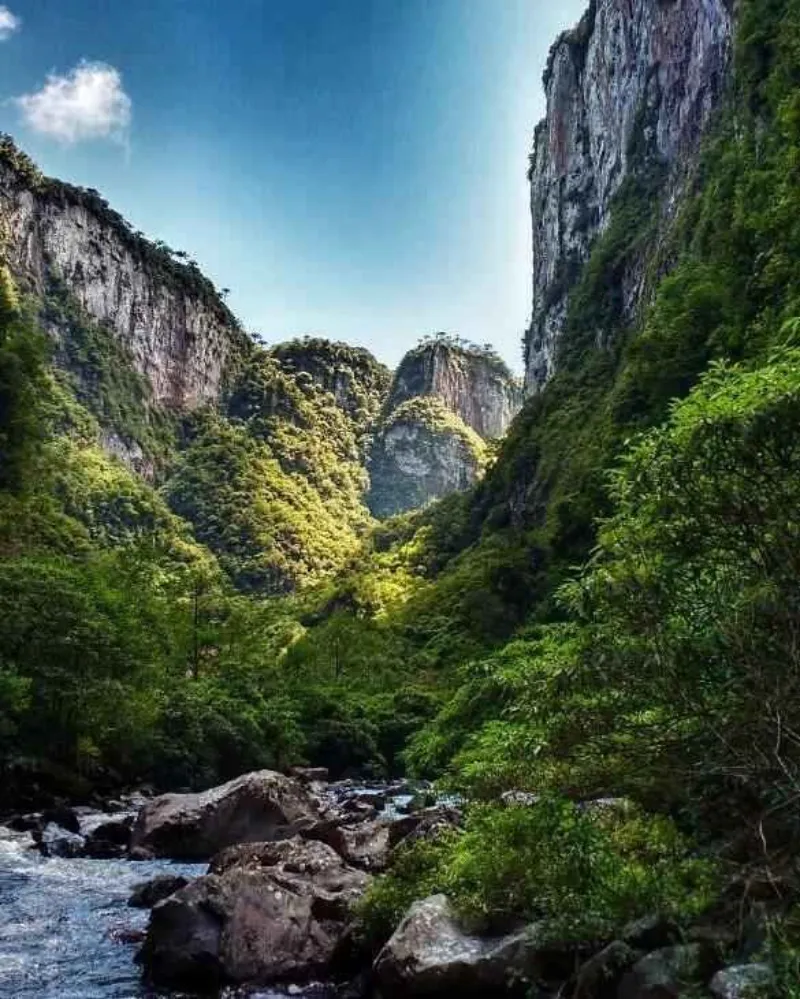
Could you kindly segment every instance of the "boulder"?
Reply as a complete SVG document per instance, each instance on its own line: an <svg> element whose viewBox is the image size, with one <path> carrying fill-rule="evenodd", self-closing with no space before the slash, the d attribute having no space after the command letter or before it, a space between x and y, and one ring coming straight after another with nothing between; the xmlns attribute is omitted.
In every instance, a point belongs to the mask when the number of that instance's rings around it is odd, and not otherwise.
<svg viewBox="0 0 800 999"><path fill-rule="evenodd" d="M166 794L147 802L136 817L131 839L131 850L145 850L155 856L189 860L205 860L226 847L238 843L271 841L288 838L320 818L317 807L307 788L297 781L275 772L265 770L251 773L202 793Z"/></svg>
<svg viewBox="0 0 800 999"><path fill-rule="evenodd" d="M86 838L86 855L95 858L106 858L122 856L130 843L133 819L129 816L122 819L109 821L100 824L89 833Z"/></svg>
<svg viewBox="0 0 800 999"><path fill-rule="evenodd" d="M239 845L225 850L212 861L209 873L154 906L141 958L148 976L155 984L185 988L201 986L205 989L223 983L263 985L284 981L308 981L324 975L347 924L352 903L363 893L369 879L365 873L349 868L331 848L321 842L296 839L277 842Z"/></svg>
<svg viewBox="0 0 800 999"><path fill-rule="evenodd" d="M730 967L717 972L710 984L710 990L715 999L767 999L772 995L776 984L774 970L769 966L762 963L754 963Z"/></svg>
<svg viewBox="0 0 800 999"><path fill-rule="evenodd" d="M690 987L705 984L719 965L713 949L697 943L659 949L645 956L622 978L617 994L618 999L679 999Z"/></svg>
<svg viewBox="0 0 800 999"><path fill-rule="evenodd" d="M613 942L582 965L576 976L575 988L572 994L572 999L615 999L620 979L644 955L639 951L635 950L623 941L619 940Z"/></svg>
<svg viewBox="0 0 800 999"><path fill-rule="evenodd" d="M84 837L63 828L50 821L41 831L36 831L32 834L39 851L46 857L72 858L82 856L85 849L85 842Z"/></svg>
<svg viewBox="0 0 800 999"><path fill-rule="evenodd" d="M635 949L648 952L676 945L682 942L682 936L680 928L674 920L668 917L660 915L653 915L644 917L625 926L620 935L620 940Z"/></svg>
<svg viewBox="0 0 800 999"><path fill-rule="evenodd" d="M182 876L165 874L135 885L128 901L128 906L136 908L152 908L161 901L188 885L188 879Z"/></svg>
<svg viewBox="0 0 800 999"><path fill-rule="evenodd" d="M389 831L389 845L392 850L401 843L409 844L421 840L431 841L435 839L444 832L457 828L462 824L463 818L462 813L456 808L446 805L440 805L401 817L393 822Z"/></svg>
<svg viewBox="0 0 800 999"><path fill-rule="evenodd" d="M351 824L339 824L338 822L318 823L303 836L310 839L317 839L331 847L348 863L363 870L376 873L385 869L388 863L390 848L390 825L382 820L377 820Z"/></svg>
<svg viewBox="0 0 800 999"><path fill-rule="evenodd" d="M81 829L80 825L80 821L76 810L65 805L61 805L46 810L43 812L41 820L43 828L49 824L53 824L73 834L80 834Z"/></svg>
<svg viewBox="0 0 800 999"><path fill-rule="evenodd" d="M412 997L453 997L476 999L494 993L527 995L533 983L553 984L569 977L574 959L568 948L544 943L540 927L533 925L500 937L488 938L471 935L459 926L445 895L437 895L414 904L376 959L373 969L380 994L385 999Z"/></svg>

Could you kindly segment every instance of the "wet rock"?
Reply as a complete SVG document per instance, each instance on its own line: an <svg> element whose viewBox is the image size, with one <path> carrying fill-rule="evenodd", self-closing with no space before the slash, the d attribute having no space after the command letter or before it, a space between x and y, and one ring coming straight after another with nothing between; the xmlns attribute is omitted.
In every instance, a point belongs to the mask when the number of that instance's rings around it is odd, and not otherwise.
<svg viewBox="0 0 800 999"><path fill-rule="evenodd" d="M617 995L621 999L679 999L689 986L706 984L718 965L713 949L699 944L688 944L660 949L649 954L636 963L621 981Z"/></svg>
<svg viewBox="0 0 800 999"><path fill-rule="evenodd" d="M270 841L288 838L319 819L319 811L307 788L299 782L275 772L265 770L252 773L199 794L167 794L149 801L141 810L134 825L131 841L131 849L145 849L156 856L193 860L206 859L228 846L239 843Z"/></svg>
<svg viewBox="0 0 800 999"><path fill-rule="evenodd" d="M458 924L445 896L437 895L414 904L376 959L373 970L381 996L388 999L422 996L461 997L484 997L492 993L526 992L532 983L562 981L569 976L573 958L568 949L544 944L539 927L534 925L501 937L485 938L468 934Z"/></svg>
<svg viewBox="0 0 800 999"><path fill-rule="evenodd" d="M43 856L48 857L72 858L82 856L85 848L85 841L83 837L50 822L40 831L34 831L33 836L36 845Z"/></svg>
<svg viewBox="0 0 800 999"><path fill-rule="evenodd" d="M150 979L157 984L192 988L200 984L205 988L221 982L264 985L279 981L305 982L324 975L348 921L351 904L365 891L368 875L348 867L330 847L315 841L296 839L277 842L239 845L225 850L213 860L208 873L154 907L141 957Z"/></svg>
<svg viewBox="0 0 800 999"><path fill-rule="evenodd" d="M532 807L538 804L541 799L540 796L531 792L517 791L512 790L502 793L499 800L506 805Z"/></svg>
<svg viewBox="0 0 800 999"><path fill-rule="evenodd" d="M86 836L86 855L95 858L110 858L122 856L130 843L133 821L132 815L121 819L101 823Z"/></svg>
<svg viewBox="0 0 800 999"><path fill-rule="evenodd" d="M74 809L67 806L59 806L45 810L42 814L42 825L54 824L71 833L80 834L80 820L77 813Z"/></svg>
<svg viewBox="0 0 800 999"><path fill-rule="evenodd" d="M642 956L641 951L635 950L623 941L615 941L584 963L578 971L572 999L615 999L618 985L622 977Z"/></svg>
<svg viewBox="0 0 800 999"><path fill-rule="evenodd" d="M711 981L710 990L715 999L766 999L773 994L775 983L775 974L771 967L762 963L754 963L726 968L718 972Z"/></svg>
<svg viewBox="0 0 800 999"><path fill-rule="evenodd" d="M13 831L18 832L30 832L41 827L42 821L42 817L37 813L23 815L17 815L13 816L6 821L6 826Z"/></svg>
<svg viewBox="0 0 800 999"><path fill-rule="evenodd" d="M136 908L152 908L161 901L188 885L189 880L181 875L159 875L148 881L135 885L128 901L128 906Z"/></svg>

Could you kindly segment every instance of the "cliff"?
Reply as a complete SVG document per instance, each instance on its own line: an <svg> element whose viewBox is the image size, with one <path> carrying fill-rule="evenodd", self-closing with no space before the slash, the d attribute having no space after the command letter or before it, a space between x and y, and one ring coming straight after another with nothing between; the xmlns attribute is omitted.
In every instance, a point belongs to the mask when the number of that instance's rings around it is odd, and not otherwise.
<svg viewBox="0 0 800 999"><path fill-rule="evenodd" d="M131 357L137 372L148 380L154 402L180 410L191 409L218 397L226 365L242 337L238 324L213 287L194 265L185 263L160 244L151 243L136 232L94 192L43 177L27 157L5 136L0 139L0 236L6 260L23 288L44 298L55 283L67 290L89 317L113 335Z"/></svg>
<svg viewBox="0 0 800 999"><path fill-rule="evenodd" d="M488 346L483 348L466 347L449 338L440 337L422 342L420 346L406 354L395 373L388 408L393 409L410 399L422 396L437 397L479 435L487 440L502 437L521 406L522 396L520 385L503 362Z"/></svg>
<svg viewBox="0 0 800 999"><path fill-rule="evenodd" d="M467 489L477 481L486 464L487 452L484 441L439 399L433 396L421 396L403 402L386 417L379 427L372 453L370 467L371 488L368 497L369 508L375 517L382 518L425 506L434 500Z"/></svg>
<svg viewBox="0 0 800 999"><path fill-rule="evenodd" d="M486 441L503 436L521 406L521 386L498 356L488 346L477 348L443 335L424 341L402 359L394 377L383 417L376 427L370 462L371 489L367 501L374 516L383 517L420 507L453 492L467 489L477 481L487 461Z"/></svg>
<svg viewBox="0 0 800 999"><path fill-rule="evenodd" d="M723 89L728 68L732 26L728 0L594 0L578 26L560 37L552 48L544 77L548 114L536 129L530 171L533 230L533 302L531 326L526 338L525 385L527 394L538 392L557 367L559 339L565 325L570 294L597 238L608 226L613 201L626 179L646 161L660 166L665 174L664 202L668 207L677 202L680 185ZM620 294L629 313L635 308L641 289L641 275L633 268L618 276Z"/></svg>

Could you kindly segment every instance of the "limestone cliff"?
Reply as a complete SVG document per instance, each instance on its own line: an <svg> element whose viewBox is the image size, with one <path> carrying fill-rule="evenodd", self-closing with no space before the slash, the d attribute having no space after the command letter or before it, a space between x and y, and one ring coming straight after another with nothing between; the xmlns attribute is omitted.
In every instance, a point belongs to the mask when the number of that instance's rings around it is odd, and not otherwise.
<svg viewBox="0 0 800 999"><path fill-rule="evenodd" d="M491 439L502 437L520 407L522 399L520 385L500 358L489 347L479 348L463 346L448 337L435 337L405 355L395 374L388 406L393 409L410 399L422 396L433 396L442 400L446 407L458 416L482 438Z"/></svg>
<svg viewBox="0 0 800 999"><path fill-rule="evenodd" d="M54 282L66 288L92 320L111 332L130 355L138 372L148 380L154 402L178 409L190 409L218 397L227 361L242 336L237 323L209 281L191 264L183 263L161 245L151 243L137 233L95 193L43 177L7 137L0 137L0 235L8 262L22 286L44 297Z"/></svg>
<svg viewBox="0 0 800 999"><path fill-rule="evenodd" d="M390 412L379 426L372 453L370 467L371 486L368 498L369 507L374 516L381 518L423 507L434 500L468 488L478 479L486 463L487 453L484 441L438 398L433 396L421 396L406 401Z"/></svg>
<svg viewBox="0 0 800 999"><path fill-rule="evenodd" d="M373 514L381 518L422 506L455 491L470 488L481 474L487 459L486 441L502 437L521 405L521 387L506 366L488 346L479 348L465 345L461 341L441 335L424 341L402 359L394 377L383 417L376 427L370 463L371 486L368 501Z"/></svg>
<svg viewBox="0 0 800 999"><path fill-rule="evenodd" d="M533 305L531 326L526 339L525 386L529 394L539 390L556 368L559 338L566 319L569 295L596 238L608 225L612 200L643 154L662 165L669 180L664 186L666 204L673 202L724 85L729 61L731 26L730 0L594 0L578 26L560 37L552 48L544 78L548 114L536 129L530 171L533 226ZM627 274L621 292L629 309L634 308L641 290L640 275Z"/></svg>

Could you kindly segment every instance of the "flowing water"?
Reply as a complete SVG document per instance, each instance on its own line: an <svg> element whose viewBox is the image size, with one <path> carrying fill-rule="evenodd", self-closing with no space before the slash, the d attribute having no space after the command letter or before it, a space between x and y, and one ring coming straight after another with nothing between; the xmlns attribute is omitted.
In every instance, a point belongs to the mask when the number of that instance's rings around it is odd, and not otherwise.
<svg viewBox="0 0 800 999"><path fill-rule="evenodd" d="M31 836L0 826L0 999L151 999L156 996L176 996L180 993L153 992L143 984L134 958L139 944L130 940L146 928L149 912L126 906L133 886L165 872L194 877L206 872L206 865L177 864L167 861L136 862L115 860L43 858L33 846ZM292 995L315 999L332 994L325 985L256 993L258 999ZM390 800L384 814L391 814L411 797L399 795ZM83 832L109 817L99 813L84 818Z"/></svg>

